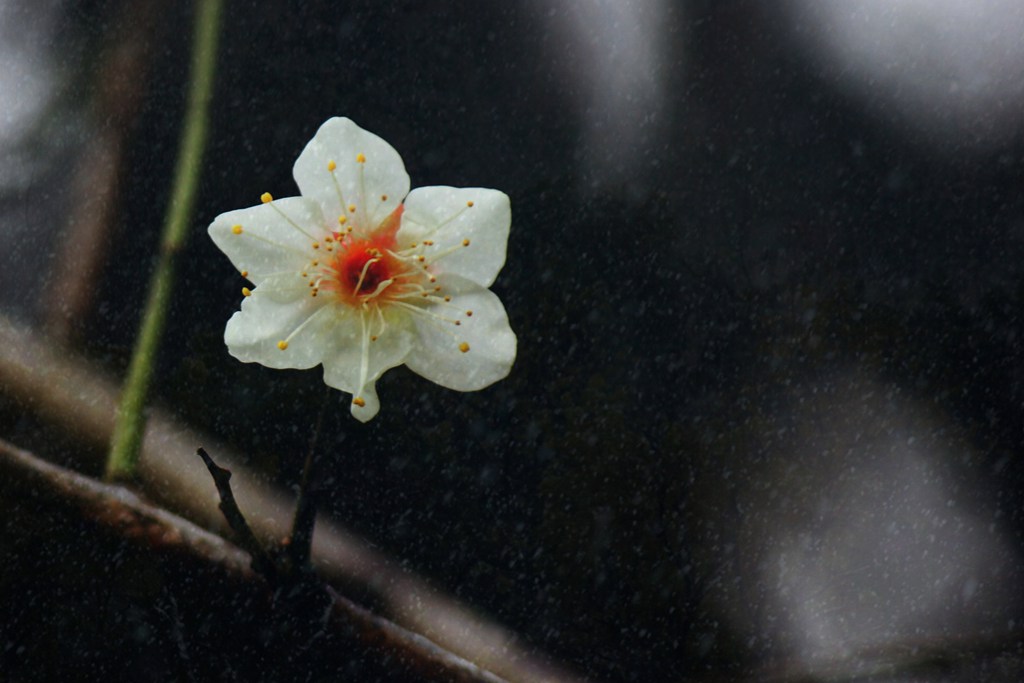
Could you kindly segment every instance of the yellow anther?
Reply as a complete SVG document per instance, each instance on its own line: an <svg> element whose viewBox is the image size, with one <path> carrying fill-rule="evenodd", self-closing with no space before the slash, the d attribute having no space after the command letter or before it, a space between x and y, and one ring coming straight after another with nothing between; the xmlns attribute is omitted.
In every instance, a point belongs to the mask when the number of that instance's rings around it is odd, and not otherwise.
<svg viewBox="0 0 1024 683"><path fill-rule="evenodd" d="M464 247L468 247L470 244L470 240L468 239L464 239L462 242L462 246Z"/></svg>
<svg viewBox="0 0 1024 683"><path fill-rule="evenodd" d="M377 335L373 335L370 337L370 341L373 342L377 341L378 337Z"/></svg>
<svg viewBox="0 0 1024 683"><path fill-rule="evenodd" d="M252 293L250 289L246 287L243 287L241 291L242 291L243 296L247 297L251 296Z"/></svg>
<svg viewBox="0 0 1024 683"><path fill-rule="evenodd" d="M316 297L318 294L318 290L314 288L311 292L311 297Z"/></svg>
<svg viewBox="0 0 1024 683"><path fill-rule="evenodd" d="M319 264L318 260L316 260L314 259L311 263L311 265L315 267Z"/></svg>
<svg viewBox="0 0 1024 683"><path fill-rule="evenodd" d="M382 195L381 196L381 201L387 201L388 197L388 195L384 194Z"/></svg>
<svg viewBox="0 0 1024 683"><path fill-rule="evenodd" d="M364 399L361 397L354 397L352 401L353 404L359 407L365 407L366 403Z"/></svg>
<svg viewBox="0 0 1024 683"><path fill-rule="evenodd" d="M240 270L240 274L243 278L247 278L249 273L248 272L247 270L242 270L241 272Z"/></svg>
<svg viewBox="0 0 1024 683"><path fill-rule="evenodd" d="M467 317L471 317L473 315L473 311L471 310L467 310L465 314L466 314Z"/></svg>
<svg viewBox="0 0 1024 683"><path fill-rule="evenodd" d="M350 213L354 213L356 210L356 206L353 204L349 204L348 206L348 210Z"/></svg>
<svg viewBox="0 0 1024 683"><path fill-rule="evenodd" d="M451 296L446 295L445 297L444 295L444 301L446 302L450 302L451 300Z"/></svg>
<svg viewBox="0 0 1024 683"><path fill-rule="evenodd" d="M359 163L365 163L366 159L365 155L362 153L358 153L356 157L356 161Z"/></svg>
<svg viewBox="0 0 1024 683"><path fill-rule="evenodd" d="M423 255L419 255L416 257L418 261L423 262L425 261L425 256Z"/></svg>
<svg viewBox="0 0 1024 683"><path fill-rule="evenodd" d="M427 246L431 246L435 243L431 240L425 240L424 239L423 244Z"/></svg>
<svg viewBox="0 0 1024 683"><path fill-rule="evenodd" d="M325 242L329 243L333 242L333 238L331 236L327 236L326 238L325 236ZM340 222L341 222L340 218L339 221Z"/></svg>
<svg viewBox="0 0 1024 683"><path fill-rule="evenodd" d="M470 208L474 206L474 202L472 201L467 201L467 207L471 207Z"/></svg>
<svg viewBox="0 0 1024 683"><path fill-rule="evenodd" d="M242 234L243 230L242 226L235 224L231 229L233 234L238 235Z"/></svg>
<svg viewBox="0 0 1024 683"><path fill-rule="evenodd" d="M338 223L342 225L344 225L347 221L347 216L343 215L340 215L338 219Z"/></svg>
<svg viewBox="0 0 1024 683"><path fill-rule="evenodd" d="M313 242L312 247L314 249L319 249L320 247L320 246L319 242Z"/></svg>
<svg viewBox="0 0 1024 683"><path fill-rule="evenodd" d="M277 343L277 348L278 348L283 351L287 349L288 347L288 342L284 340L282 340Z"/></svg>
<svg viewBox="0 0 1024 683"><path fill-rule="evenodd" d="M336 164L334 160L329 160L327 166L328 171L332 172L336 170Z"/></svg>
<svg viewBox="0 0 1024 683"><path fill-rule="evenodd" d="M470 347L468 343L466 342L461 342L458 347L461 352L465 353L469 351Z"/></svg>
<svg viewBox="0 0 1024 683"><path fill-rule="evenodd" d="M262 194L260 198L262 203L267 204L265 203L270 203L273 199L272 195L268 192L266 192Z"/></svg>

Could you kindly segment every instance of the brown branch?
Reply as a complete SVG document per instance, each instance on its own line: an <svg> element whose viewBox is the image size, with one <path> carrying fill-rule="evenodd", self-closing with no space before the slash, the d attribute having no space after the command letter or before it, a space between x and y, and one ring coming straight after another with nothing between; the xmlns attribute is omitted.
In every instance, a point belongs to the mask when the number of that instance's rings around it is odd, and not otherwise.
<svg viewBox="0 0 1024 683"><path fill-rule="evenodd" d="M184 555L204 565L211 575L229 576L257 587L261 584L270 589L248 565L246 554L223 539L199 528L186 520L143 501L135 494L121 486L106 484L46 462L0 439L0 474L6 486L15 486L39 504L27 514L39 515L44 507L73 508L87 521L151 552ZM504 680L445 650L434 643L360 607L324 584L319 584L331 601L329 626L343 633L351 633L383 659L393 660L429 679L473 683L500 683ZM214 465L218 487L232 499L226 471Z"/></svg>

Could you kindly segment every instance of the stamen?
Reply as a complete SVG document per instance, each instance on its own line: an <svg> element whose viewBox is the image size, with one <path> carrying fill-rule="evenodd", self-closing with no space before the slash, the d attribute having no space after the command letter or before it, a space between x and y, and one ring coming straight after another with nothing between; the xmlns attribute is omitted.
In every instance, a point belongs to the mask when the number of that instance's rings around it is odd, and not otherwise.
<svg viewBox="0 0 1024 683"><path fill-rule="evenodd" d="M358 391L362 392L367 380L369 360L369 335L365 309L360 310L361 334L361 352L360 369ZM360 407L365 407L365 402L361 397L357 396L353 398L353 403Z"/></svg>
<svg viewBox="0 0 1024 683"><path fill-rule="evenodd" d="M417 314L425 316L429 319L442 322L457 325L461 325L460 321L442 316L431 311L418 306L414 306L403 301L393 301L392 304L406 309Z"/></svg>
<svg viewBox="0 0 1024 683"><path fill-rule="evenodd" d="M250 289L246 287L243 287L241 291L242 291L243 296L247 297L251 296L252 293Z"/></svg>
<svg viewBox="0 0 1024 683"><path fill-rule="evenodd" d="M276 249L278 249L296 254L304 258L308 257L308 253L304 252L289 245L282 244L262 236L254 234L250 232L247 232L243 235L249 239L254 239L265 243L272 246Z"/></svg>
<svg viewBox="0 0 1024 683"><path fill-rule="evenodd" d="M321 313L330 309L330 306L325 305L319 307L291 332L285 339L278 342L277 347L283 351L287 349L291 340L317 317Z"/></svg>
<svg viewBox="0 0 1024 683"><path fill-rule="evenodd" d="M241 225L235 225L231 229L233 234L237 235L241 235L243 233L243 229Z"/></svg>
<svg viewBox="0 0 1024 683"><path fill-rule="evenodd" d="M331 160L329 160L327 166L328 171L333 172L336 170L336 165L335 161Z"/></svg>
<svg viewBox="0 0 1024 683"><path fill-rule="evenodd" d="M272 194L268 192L264 192L260 198L262 203L266 204L272 202L273 200Z"/></svg>
<svg viewBox="0 0 1024 683"><path fill-rule="evenodd" d="M332 180L340 205L343 206L345 205L345 200L337 178L337 175L332 172L331 176Z"/></svg>
<svg viewBox="0 0 1024 683"><path fill-rule="evenodd" d="M466 342L461 342L458 347L461 352L465 353L469 351L470 347L468 343Z"/></svg>
<svg viewBox="0 0 1024 683"><path fill-rule="evenodd" d="M427 236L436 233L441 228L455 220L472 206L472 202L468 203L458 211L446 219L432 226L430 226L412 217L407 214L404 218L404 220L421 226L428 229Z"/></svg>
<svg viewBox="0 0 1024 683"><path fill-rule="evenodd" d="M279 215L283 218L294 228L314 243L316 243L316 239L308 232L301 227L281 210L277 205L272 203L271 206L275 211ZM265 196L265 197L269 196L269 192L263 196Z"/></svg>
<svg viewBox="0 0 1024 683"><path fill-rule="evenodd" d="M359 205L363 207L364 215L362 225L364 229L370 229L374 224L371 217L367 211L368 207L365 183L365 156L360 152L357 157L359 164L358 170L359 180ZM355 207L351 207L351 212L355 213Z"/></svg>

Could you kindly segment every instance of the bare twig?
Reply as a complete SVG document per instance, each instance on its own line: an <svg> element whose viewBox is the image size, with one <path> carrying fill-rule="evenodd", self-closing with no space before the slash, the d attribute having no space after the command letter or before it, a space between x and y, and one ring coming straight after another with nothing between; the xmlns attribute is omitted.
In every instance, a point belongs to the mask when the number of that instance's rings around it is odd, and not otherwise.
<svg viewBox="0 0 1024 683"><path fill-rule="evenodd" d="M203 448L199 448L197 452L212 476L220 498L219 508L239 542L252 558L253 569L267 578L271 583L276 584L280 581L276 566L250 528L236 502L230 484L231 474L229 470L218 466Z"/></svg>
<svg viewBox="0 0 1024 683"><path fill-rule="evenodd" d="M288 539L287 554L292 567L297 571L311 571L310 560L317 510L318 485L315 479L317 452L317 445L331 391L329 386L324 394L303 467L291 533Z"/></svg>

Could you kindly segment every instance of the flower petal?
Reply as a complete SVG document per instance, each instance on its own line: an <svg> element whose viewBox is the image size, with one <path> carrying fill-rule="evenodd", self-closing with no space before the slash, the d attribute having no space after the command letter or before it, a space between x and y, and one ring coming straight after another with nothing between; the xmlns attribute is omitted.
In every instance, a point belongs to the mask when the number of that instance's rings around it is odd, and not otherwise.
<svg viewBox="0 0 1024 683"><path fill-rule="evenodd" d="M208 231L215 244L226 254L238 270L246 272L249 280L258 285L268 275L283 271L301 271L311 259L313 242L327 234L319 207L311 201L298 196L221 214L210 225Z"/></svg>
<svg viewBox="0 0 1024 683"><path fill-rule="evenodd" d="M505 262L506 249L511 221L511 210L508 196L497 190L481 188L458 188L443 186L415 188L407 197L398 238L400 246L429 239L434 244L424 252L429 259L431 253L451 252L438 259L437 271L454 273L485 287L492 283Z"/></svg>
<svg viewBox="0 0 1024 683"><path fill-rule="evenodd" d="M391 145L379 137L362 129L349 119L336 117L325 122L294 163L293 174L303 196L316 200L332 227L340 216L344 216L354 227L368 231L393 212L409 191L410 182L400 155Z"/></svg>
<svg viewBox="0 0 1024 683"><path fill-rule="evenodd" d="M281 274L266 279L243 301L241 309L231 317L225 331L225 341L232 356L244 362L257 362L268 367L280 369L284 368L305 369L317 365L336 346L345 343L346 308L334 305L323 298L311 297L307 286L298 274ZM279 343L286 340L286 349L280 348Z"/></svg>
<svg viewBox="0 0 1024 683"><path fill-rule="evenodd" d="M325 383L353 395L351 410L353 416L363 422L372 419L379 410L379 403L374 384L387 369L403 364L413 345L414 336L407 316L398 311L382 311L385 326L372 312L354 312L344 327L345 342L333 346L332 350L323 357ZM363 405L358 405L356 399L362 399Z"/></svg>
<svg viewBox="0 0 1024 683"><path fill-rule="evenodd" d="M456 317L461 323L456 326L424 316L414 317L419 339L406 361L409 368L425 378L450 389L461 391L473 391L481 389L507 376L515 359L517 342L515 335L512 331L503 305L494 293L466 279L450 274L438 276L438 282L451 298L450 306L436 306L429 310L447 318Z"/></svg>

